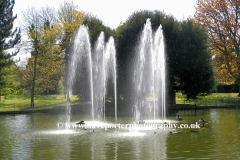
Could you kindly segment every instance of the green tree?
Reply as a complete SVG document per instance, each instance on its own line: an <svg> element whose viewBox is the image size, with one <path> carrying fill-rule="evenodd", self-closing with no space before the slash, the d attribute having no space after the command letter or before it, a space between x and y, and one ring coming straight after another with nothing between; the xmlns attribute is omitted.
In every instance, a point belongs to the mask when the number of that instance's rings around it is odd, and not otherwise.
<svg viewBox="0 0 240 160"><path fill-rule="evenodd" d="M213 68L211 62L211 53L209 48L207 32L197 24L195 24L190 20L182 22L176 21L174 17L165 15L164 13L157 11L152 12L148 11L143 11L139 12L136 12L131 15L125 23L118 27L116 35L117 35L117 49L119 69L118 68L119 75L118 84L120 89L119 93L124 95L125 99L131 98L131 92L127 91L126 88L130 88L129 83L127 82L132 73L129 73L129 67L132 62L135 46L139 39L139 35L142 30L147 18L151 18L152 29L156 31L160 24L162 25L165 41L165 45L167 60L168 86L169 94L167 95L173 95L174 90L182 90L186 94L188 98L195 98L200 93L206 93L210 92L214 85L213 72Z"/></svg>
<svg viewBox="0 0 240 160"><path fill-rule="evenodd" d="M83 22L84 25L88 26L90 39L91 45L94 46L101 32L104 32L104 34L105 41L106 43L110 36L116 37L115 36L115 31L108 27L104 25L102 21L99 19L95 17L86 17Z"/></svg>
<svg viewBox="0 0 240 160"><path fill-rule="evenodd" d="M200 93L210 93L214 88L214 75L212 61L212 57L208 41L208 36L206 30L199 25L192 22L192 20L188 20L181 23L180 42L181 47L179 50L178 55L171 55L176 57L178 61L172 61L168 63L175 62L169 67L176 68L176 73L171 73L175 76L178 75L174 82L179 82L178 85L173 85L171 86L177 90L182 90L184 94L186 94L188 99L191 98L195 98ZM170 84L176 84L172 83Z"/></svg>
<svg viewBox="0 0 240 160"><path fill-rule="evenodd" d="M40 43L39 41L38 46L37 62L35 58L36 57L35 52L32 52L32 56L30 59L25 71L25 84L31 84L33 83L34 73L35 68L36 68L36 80L35 78L36 85L36 89L40 94L47 93L51 90L55 89L58 84L58 81L63 73L64 65L63 66L64 63L63 56L59 54L61 52L61 48L57 45L56 44L56 37L58 36L54 29L55 28L48 28L44 30L39 34ZM35 67L35 62L36 62L36 66Z"/></svg>
<svg viewBox="0 0 240 160"><path fill-rule="evenodd" d="M63 93L64 95L65 86L64 88L63 82L64 80L62 76L58 82L58 88L57 93L62 95Z"/></svg>
<svg viewBox="0 0 240 160"><path fill-rule="evenodd" d="M151 18L151 19L153 30L156 30L159 26L163 19L165 15L163 13L159 12L142 11L140 12L136 12L129 16L129 17L125 23L121 23L119 27L117 28L116 33L116 48L117 52L118 68L118 93L124 95L124 100L129 101L128 99L132 98L131 92L126 89L131 88L131 84L129 83L129 79L132 75L134 73L130 73L129 67L131 66L134 55L134 50L139 38L139 35L143 28L147 18Z"/></svg>
<svg viewBox="0 0 240 160"><path fill-rule="evenodd" d="M13 63L11 66L7 67L5 67L5 68L1 70L7 74L2 75L1 78L3 82L4 80L5 84L3 86L2 91L1 89L2 95L19 94L21 93L22 87L21 89L20 78L20 74L19 74L20 72L18 67Z"/></svg>
<svg viewBox="0 0 240 160"><path fill-rule="evenodd" d="M13 23L14 21L17 17L17 15L13 16L13 14L12 10L14 6L15 2L14 0L0 0L0 103L1 101L1 89L3 86L5 82L2 80L1 81L1 76L6 74L7 73L3 71L3 67L4 68L11 65L13 62L11 58L11 57L16 55L18 51L12 54L7 54L5 51L12 48L19 43L21 38L20 35L20 30L16 28L15 30L11 30L13 29Z"/></svg>
<svg viewBox="0 0 240 160"><path fill-rule="evenodd" d="M31 58L29 59L28 64L24 72L23 84L27 87L31 87L31 104L34 108L34 96L37 92L38 94L49 93L50 90L54 90L57 86L59 80L63 73L64 67L64 61L63 57L61 53L62 51L61 47L56 43L60 40L62 33L54 22L53 20L51 24L51 16L49 17L43 16L47 11L51 12L53 10L45 8L45 13L43 9L39 11L33 8L31 8L23 14L27 22L26 27L26 33L28 37L27 42L26 42L30 49L31 54ZM33 14L28 14L31 12Z"/></svg>
<svg viewBox="0 0 240 160"><path fill-rule="evenodd" d="M110 36L115 36L115 31L104 25L101 20L95 17L86 17L83 22L84 25L88 27L89 34L92 51L92 57L93 59L97 57L99 55L95 55L94 49L95 47L95 43L96 43L99 36L100 36L101 32L105 32L104 33L105 42L107 42ZM73 89L73 94L78 94L79 98L83 99L81 100L85 100L89 99L88 94L86 94L86 86L90 85L85 83L88 83L81 80L84 76L81 77L81 75L76 75L75 79L76 79ZM82 66L78 66L78 70L80 70L83 68ZM82 74L84 74L84 71L82 71Z"/></svg>

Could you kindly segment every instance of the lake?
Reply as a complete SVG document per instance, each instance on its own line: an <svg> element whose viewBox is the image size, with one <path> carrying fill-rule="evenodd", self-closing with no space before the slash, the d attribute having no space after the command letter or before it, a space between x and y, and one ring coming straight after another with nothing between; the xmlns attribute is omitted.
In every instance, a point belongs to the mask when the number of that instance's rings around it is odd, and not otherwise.
<svg viewBox="0 0 240 160"><path fill-rule="evenodd" d="M132 159L140 160L163 159L240 159L240 110L237 108L232 109L222 108L220 109L206 109L188 110L180 111L180 115L184 120L180 123L176 122L176 115L174 111L167 116L166 122L176 123L177 126L194 123L198 122L200 118L207 119L209 123L199 129L179 128L175 130L167 128L166 129L160 128L133 128L125 126L121 128L108 128L104 127L94 128L75 128L71 127L67 129L65 127L66 116L63 114L37 113L27 114L10 114L0 115L0 159L70 159L103 160L107 159L111 160ZM72 115L71 120L71 125L81 120L89 121L91 116L87 115ZM117 117L121 124L130 124L133 119L126 117ZM113 122L115 117L106 117L106 122Z"/></svg>

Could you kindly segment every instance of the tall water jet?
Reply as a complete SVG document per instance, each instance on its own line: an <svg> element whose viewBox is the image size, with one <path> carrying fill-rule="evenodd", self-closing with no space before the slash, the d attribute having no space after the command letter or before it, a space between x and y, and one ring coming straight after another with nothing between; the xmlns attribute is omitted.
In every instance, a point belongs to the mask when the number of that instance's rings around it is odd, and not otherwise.
<svg viewBox="0 0 240 160"><path fill-rule="evenodd" d="M135 120L139 121L141 119L156 119L157 114L160 112L162 113L162 119L165 119L165 64L164 49L164 45L162 29L160 25L155 34L153 34L150 19L147 19L146 23L140 37L140 40L136 52L134 64L133 69L134 69L133 74L133 87L134 85L133 92L134 92L133 97L133 104L134 110ZM157 97L158 95L158 101ZM161 110L158 109L161 108Z"/></svg>
<svg viewBox="0 0 240 160"><path fill-rule="evenodd" d="M94 94L94 101L95 115L98 115L98 119L101 121L102 117L105 122L106 99L108 87L109 88L113 86L109 85L110 82L111 84L110 80L112 80L114 88L115 108L115 120L116 122L117 112L116 114L117 106L117 100L116 95L117 97L116 84L116 80L117 76L116 71L116 53L114 41L113 37L110 37L107 43L105 45L104 40L104 32L101 32L100 36L99 36L95 46L93 58L93 74Z"/></svg>
<svg viewBox="0 0 240 160"><path fill-rule="evenodd" d="M157 66L155 72L156 80L157 80L161 83L157 83L156 89L157 88L162 90L160 91L159 92L158 99L161 99L161 107L162 119L165 119L166 117L166 65L165 60L166 62L165 56L164 39L163 35L162 26L160 25L157 30L154 37L154 46L155 60L156 58L155 65ZM160 105L159 103L158 105Z"/></svg>
<svg viewBox="0 0 240 160"><path fill-rule="evenodd" d="M116 89L116 76L117 78L116 71L116 53L114 41L113 37L110 37L106 45L104 42L104 32L101 32L100 36L98 38L97 42L95 46L93 58L93 76L94 96L94 102L95 116L96 114L99 120L103 119L105 122L105 111L107 91L111 86L112 85L109 85L111 79L113 80L115 104L115 122L117 114L116 111L117 102L115 97L117 92Z"/></svg>
<svg viewBox="0 0 240 160"><path fill-rule="evenodd" d="M93 76L94 94L94 109L95 115L96 115L98 120L101 120L102 117L104 117L104 122L105 120L105 106L106 82L106 76L104 66L105 66L104 61L104 48L105 50L104 44L105 46L104 39L104 31L103 33L102 31L97 40L93 54Z"/></svg>
<svg viewBox="0 0 240 160"><path fill-rule="evenodd" d="M84 73L82 72L87 72L88 77L83 77L87 79L90 84L90 89L89 93L87 91L83 94L89 94L90 94L91 100L92 110L91 114L92 116L92 120L94 120L94 110L93 91L93 87L92 66L92 62L91 47L90 40L87 27L83 25L81 25L75 37L74 42L72 47L72 51L69 63L68 78L67 85L67 89L68 93L72 93L73 86L76 81L76 77L77 73L80 74ZM68 110L67 114L70 112ZM70 115L66 115L69 116L71 116ZM86 67L82 67L83 66L84 66Z"/></svg>
<svg viewBox="0 0 240 160"><path fill-rule="evenodd" d="M68 93L72 94L72 89L82 90L83 94L89 94L91 98L91 106L92 104L91 113L93 122L96 118L99 120L105 119L105 101L106 103L105 96L106 98L108 88L114 86L115 110L115 121L117 120L116 115L117 117L117 101L116 80L117 76L116 71L116 53L114 41L113 37L110 37L108 42L109 43L105 44L104 39L104 34L102 31L97 40L95 47L92 52L90 43L89 39L88 28L84 26L80 26L77 34L76 34L72 48L72 52L69 63L68 83L67 87ZM70 121L71 108L69 104L67 106L67 115ZM108 84L113 82L113 85ZM80 86L80 88L76 87L76 86ZM76 76L78 77L76 81ZM84 83L80 84L77 83ZM71 87L75 86L74 88Z"/></svg>
<svg viewBox="0 0 240 160"><path fill-rule="evenodd" d="M104 72L106 76L105 83L106 81L107 83L106 79L112 78L113 79L114 91L114 98L115 122L117 122L117 77L116 60L116 52L115 45L113 37L110 37L106 45L106 47L104 59ZM106 84L105 87L111 87Z"/></svg>

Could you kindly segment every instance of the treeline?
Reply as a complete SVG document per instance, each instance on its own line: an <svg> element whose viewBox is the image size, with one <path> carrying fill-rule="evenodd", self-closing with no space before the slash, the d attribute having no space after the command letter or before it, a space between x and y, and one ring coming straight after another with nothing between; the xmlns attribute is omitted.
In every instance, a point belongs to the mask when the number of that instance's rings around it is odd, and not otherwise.
<svg viewBox="0 0 240 160"><path fill-rule="evenodd" d="M128 71L134 52L134 48L138 40L140 34L147 19L150 18L153 30L156 30L161 23L164 32L167 67L167 82L169 95L173 95L174 91L180 90L190 98L194 98L200 93L210 93L214 87L213 66L212 67L211 52L209 47L207 31L189 19L185 21L179 22L172 16L167 15L159 11L138 11L130 15L126 22L122 23L114 30L104 25L102 21L96 17L79 11L78 7L71 3L64 2L57 12L53 8L47 7L39 9L31 8L23 12L24 20L21 29L25 37L21 47L27 53L31 53L31 58L29 58L26 68L20 68L14 64L6 66L1 69L1 94L32 94L32 104L34 101L34 94L64 94L65 81L69 57L71 54L71 47L74 36L80 25L85 24L89 29L91 45L94 45L102 30L105 35L105 42L110 36L114 37L116 43L118 70L118 95L123 95L125 100L131 97L131 93L127 89L129 84L127 80L130 75ZM7 55L7 51L1 46L1 55ZM1 59L1 61L11 61L10 57Z"/></svg>

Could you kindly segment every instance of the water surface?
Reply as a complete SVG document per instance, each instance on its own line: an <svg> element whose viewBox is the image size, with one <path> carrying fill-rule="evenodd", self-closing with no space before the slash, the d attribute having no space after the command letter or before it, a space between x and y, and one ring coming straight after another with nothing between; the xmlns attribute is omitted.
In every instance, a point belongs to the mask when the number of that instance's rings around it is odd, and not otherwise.
<svg viewBox="0 0 240 160"><path fill-rule="evenodd" d="M77 128L64 129L57 128L57 124L66 120L66 115L40 113L28 114L4 115L0 115L0 159L90 159L94 160L117 159L195 159L240 159L240 113L239 109L207 109L205 110L200 110L180 111L180 115L184 120L181 122L188 124L197 122L201 118L207 119L210 122L193 133L191 129L177 129L177 134L171 134L172 130L167 129L147 130L110 129L90 129L84 130ZM88 116L72 115L71 120L72 124L81 120L88 120ZM132 118L120 117L117 119L122 123L130 123ZM176 120L175 113L167 117L168 120ZM105 120L114 122L114 117L107 117Z"/></svg>

